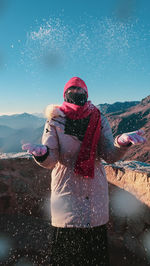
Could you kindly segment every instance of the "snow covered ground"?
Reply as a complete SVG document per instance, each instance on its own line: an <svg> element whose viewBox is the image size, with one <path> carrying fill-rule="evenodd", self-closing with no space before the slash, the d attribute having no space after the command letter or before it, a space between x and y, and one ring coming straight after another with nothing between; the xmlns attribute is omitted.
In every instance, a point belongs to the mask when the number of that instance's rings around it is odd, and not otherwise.
<svg viewBox="0 0 150 266"><path fill-rule="evenodd" d="M116 166L124 168L129 170L136 171L146 172L150 172L150 164L138 161L125 161L119 160L121 161L116 162L113 164L110 165L115 166ZM103 161L104 165L108 165L105 161L104 163Z"/></svg>
<svg viewBox="0 0 150 266"><path fill-rule="evenodd" d="M113 164L110 165L115 166L116 166L125 168L130 170L146 172L150 172L150 164L138 161L123 161L121 160ZM20 152L18 153L0 153L0 159L23 158L31 158L32 156L25 152ZM109 165L107 163L103 161L104 166L105 165Z"/></svg>
<svg viewBox="0 0 150 266"><path fill-rule="evenodd" d="M14 158L12 159L17 158L31 158L32 156L25 152L21 152L17 153L0 153L0 159L9 159Z"/></svg>

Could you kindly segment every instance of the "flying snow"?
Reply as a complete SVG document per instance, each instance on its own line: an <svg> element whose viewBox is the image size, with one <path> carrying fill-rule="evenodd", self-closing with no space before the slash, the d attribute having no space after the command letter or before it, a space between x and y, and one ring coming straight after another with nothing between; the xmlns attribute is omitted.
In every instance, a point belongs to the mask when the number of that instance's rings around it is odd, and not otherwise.
<svg viewBox="0 0 150 266"><path fill-rule="evenodd" d="M39 26L38 21L36 27L28 32L26 44L22 53L22 63L24 63L33 70L40 66L44 67L44 68L61 70L70 68L70 65L80 67L79 62L84 65L87 71L90 72L96 67L95 72L99 72L99 68L103 69L110 59L115 56L115 61L122 63L123 59L128 64L132 64L133 61L129 54L130 49L133 48L133 40L137 41L138 38L135 29L137 22L131 23L130 21L125 23L115 19L106 17L101 19L87 17L82 24L79 20L77 25L68 23L66 25L63 20L59 18L51 18L47 21L44 20ZM90 21L90 27L89 24L89 19Z"/></svg>

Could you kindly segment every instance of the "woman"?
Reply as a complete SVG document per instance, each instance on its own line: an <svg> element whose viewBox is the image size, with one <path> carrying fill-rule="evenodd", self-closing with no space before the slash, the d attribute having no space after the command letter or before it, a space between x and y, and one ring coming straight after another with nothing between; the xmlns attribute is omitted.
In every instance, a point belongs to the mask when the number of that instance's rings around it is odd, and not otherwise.
<svg viewBox="0 0 150 266"><path fill-rule="evenodd" d="M111 129L107 120L101 112L88 100L88 90L84 81L77 77L72 77L66 84L64 88L64 103L60 106L51 105L46 108L46 116L48 119L46 123L42 139L42 145L24 144L22 148L34 156L36 162L41 166L47 168L52 169L51 178L51 220L54 231L54 236L52 246L51 265L96 265L109 266L109 259L107 247L107 234L106 225L109 219L108 200L108 185L103 165L101 161L102 159L109 163L112 163L122 158L125 153L132 144L144 143L145 139L141 136L144 132L141 130L123 134L117 137L114 141Z"/></svg>

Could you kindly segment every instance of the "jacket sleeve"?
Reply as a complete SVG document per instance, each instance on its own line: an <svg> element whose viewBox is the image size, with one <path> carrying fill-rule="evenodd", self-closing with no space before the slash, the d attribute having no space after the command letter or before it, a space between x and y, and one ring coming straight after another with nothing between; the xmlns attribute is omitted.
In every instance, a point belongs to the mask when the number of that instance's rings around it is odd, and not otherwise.
<svg viewBox="0 0 150 266"><path fill-rule="evenodd" d="M34 157L34 159L36 162L36 163L45 168L51 169L54 168L55 164L58 162L59 158L59 143L57 134L55 126L49 123L51 122L47 121L45 125L44 130L42 137L42 144L47 146L48 150L46 155L39 157Z"/></svg>
<svg viewBox="0 0 150 266"><path fill-rule="evenodd" d="M117 142L117 136L114 140L111 128L107 119L102 113L101 115L101 132L100 139L98 145L98 153L100 157L108 163L113 163L121 159L124 155L128 149L130 147L124 146L120 146Z"/></svg>

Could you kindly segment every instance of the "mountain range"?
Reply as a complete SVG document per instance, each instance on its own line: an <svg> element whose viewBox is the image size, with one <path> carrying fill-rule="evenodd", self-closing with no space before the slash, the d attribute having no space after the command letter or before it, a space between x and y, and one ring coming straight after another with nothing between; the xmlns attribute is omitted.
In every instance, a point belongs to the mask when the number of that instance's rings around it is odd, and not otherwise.
<svg viewBox="0 0 150 266"><path fill-rule="evenodd" d="M40 117L40 113L39 116L30 114L28 113L21 113L23 114L7 115L0 116L0 125L3 126L7 126L14 129L32 128L37 128L43 125L43 124L45 120L44 118Z"/></svg>
<svg viewBox="0 0 150 266"><path fill-rule="evenodd" d="M117 102L112 104L101 104L97 105L101 112L107 117L113 132L114 137L119 134L136 130L142 128L145 132L145 136L147 139L147 143L141 147L141 145L137 145L130 148L123 159L132 160L137 160L150 163L150 136L149 132L150 126L150 95L140 101L121 102ZM40 143L43 130L46 119L44 118L42 114L32 114L25 113L21 114L11 115L6 115L0 116L0 153L17 152L21 152L21 144L28 142L36 143Z"/></svg>
<svg viewBox="0 0 150 266"><path fill-rule="evenodd" d="M133 101L129 102L125 101L126 102L116 102L112 104L110 104L106 103L97 105L97 106L103 114L109 113L120 112L122 112L120 113L124 112L131 107L132 107L140 103L139 101Z"/></svg>

